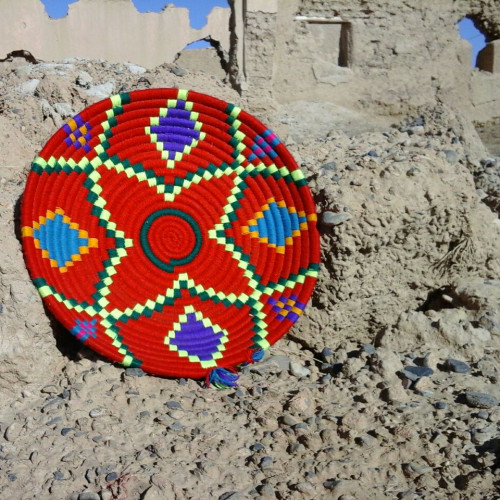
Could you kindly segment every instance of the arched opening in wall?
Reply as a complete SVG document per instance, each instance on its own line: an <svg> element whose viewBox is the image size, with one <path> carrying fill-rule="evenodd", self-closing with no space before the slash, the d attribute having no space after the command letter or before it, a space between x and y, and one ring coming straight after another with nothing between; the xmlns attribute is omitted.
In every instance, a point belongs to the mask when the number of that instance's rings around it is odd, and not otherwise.
<svg viewBox="0 0 500 500"><path fill-rule="evenodd" d="M226 71L217 46L218 44L216 41L208 39L202 39L193 42L185 46L183 50L178 53L174 61L179 68L193 72L202 71L223 80L226 76Z"/></svg>
<svg viewBox="0 0 500 500"><path fill-rule="evenodd" d="M471 56L471 67L479 67L478 62L478 55L486 45L486 35L480 31L471 17L463 17L457 24L461 38L470 43L472 47Z"/></svg>

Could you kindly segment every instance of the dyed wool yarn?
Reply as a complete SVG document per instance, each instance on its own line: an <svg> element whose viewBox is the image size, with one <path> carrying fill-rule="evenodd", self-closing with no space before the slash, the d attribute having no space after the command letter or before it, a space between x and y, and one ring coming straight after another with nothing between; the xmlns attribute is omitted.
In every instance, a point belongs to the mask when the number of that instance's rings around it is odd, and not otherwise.
<svg viewBox="0 0 500 500"><path fill-rule="evenodd" d="M25 259L32 279L48 308L75 337L108 359L158 375L203 378L219 386L234 386L237 366L260 359L264 350L283 336L300 317L312 292L319 270L319 240L314 203L305 179L287 149L269 129L240 108L204 94L179 89L154 89L120 94L90 106L70 120L48 142L33 163L22 202L22 231Z"/></svg>

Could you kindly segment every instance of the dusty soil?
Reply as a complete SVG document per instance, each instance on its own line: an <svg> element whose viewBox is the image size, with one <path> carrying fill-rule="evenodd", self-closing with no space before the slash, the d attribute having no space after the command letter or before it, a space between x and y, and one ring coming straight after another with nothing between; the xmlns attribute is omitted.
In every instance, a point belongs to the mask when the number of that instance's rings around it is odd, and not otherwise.
<svg viewBox="0 0 500 500"><path fill-rule="evenodd" d="M499 198L499 160L477 156L483 149L470 123L450 109L438 104L395 124L371 118L364 128L360 114L345 117L342 128L326 108L318 126L304 127L311 104L269 110L255 109L220 79L166 65L148 71L136 66L74 59L55 64L32 64L17 58L0 64L0 391L0 494L1 498L122 499L354 499L417 498L497 499L500 485L500 385L500 224L491 198ZM305 171L317 203L322 235L322 269L317 288L306 314L288 336L271 348L264 360L242 371L238 390L205 389L199 381L162 379L108 363L77 343L46 312L26 270L18 234L18 209L31 159L64 121L86 106L119 91L170 86L189 88L222 98L255 113L280 135Z"/></svg>

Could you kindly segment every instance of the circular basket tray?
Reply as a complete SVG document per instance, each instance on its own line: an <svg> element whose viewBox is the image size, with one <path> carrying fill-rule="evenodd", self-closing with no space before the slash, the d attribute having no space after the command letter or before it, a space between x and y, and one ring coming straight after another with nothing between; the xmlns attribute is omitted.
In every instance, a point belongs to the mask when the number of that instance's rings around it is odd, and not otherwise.
<svg viewBox="0 0 500 500"><path fill-rule="evenodd" d="M219 368L231 369L258 358L260 353L285 334L302 314L312 292L319 268L319 237L316 227L315 206L303 175L287 149L269 129L240 108L204 94L178 89L154 89L120 94L90 106L67 122L48 142L33 163L22 202L22 232L25 257L32 279L49 309L75 337L108 359L158 375L200 378Z"/></svg>

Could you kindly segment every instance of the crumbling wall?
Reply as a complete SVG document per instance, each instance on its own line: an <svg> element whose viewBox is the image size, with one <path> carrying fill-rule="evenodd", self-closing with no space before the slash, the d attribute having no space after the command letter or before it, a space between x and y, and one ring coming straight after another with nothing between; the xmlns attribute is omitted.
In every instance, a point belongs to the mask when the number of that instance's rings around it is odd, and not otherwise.
<svg viewBox="0 0 500 500"><path fill-rule="evenodd" d="M166 62L173 62L176 55L187 45L197 40L208 38L216 42L223 56L228 60L230 47L230 34L229 29L230 9L217 7L210 12L206 25L198 30L190 28L189 9L168 6L160 13L138 13L131 0L81 0L69 6L69 14L63 19L50 19L45 12L41 0L24 0L0 2L0 59L15 50L25 49L41 60L56 61L71 57L80 57L106 60L110 62L130 62L151 68Z"/></svg>
<svg viewBox="0 0 500 500"><path fill-rule="evenodd" d="M409 3L384 0L368 3L362 0L277 0L265 3L258 0L247 0L244 14L245 30L240 42L244 45L244 66L241 71L251 95L268 96L281 104L299 100L335 103L355 110L394 116L408 113L423 105L441 101L459 108L475 121L485 121L500 115L500 74L470 68L471 45L460 38L456 23L464 17L470 16L487 35L488 42L500 36L500 4L494 0L456 1L446 0Z"/></svg>

